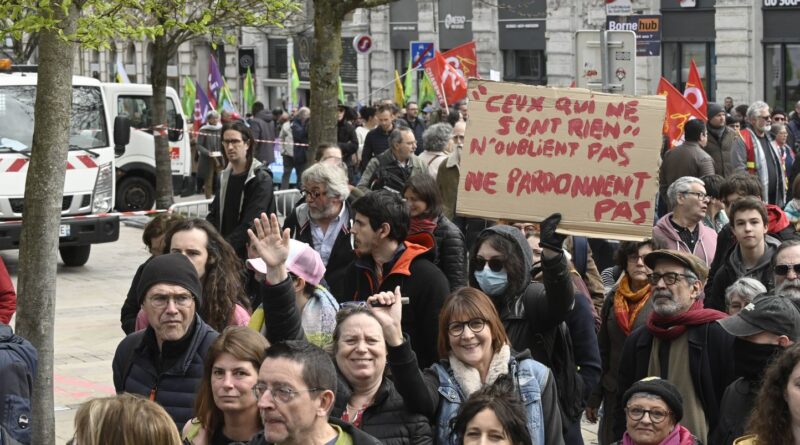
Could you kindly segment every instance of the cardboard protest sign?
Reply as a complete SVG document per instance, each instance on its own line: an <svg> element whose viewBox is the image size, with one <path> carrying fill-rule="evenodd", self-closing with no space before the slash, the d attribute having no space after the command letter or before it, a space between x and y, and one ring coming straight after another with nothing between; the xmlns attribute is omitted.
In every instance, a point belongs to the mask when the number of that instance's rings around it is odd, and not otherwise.
<svg viewBox="0 0 800 445"><path fill-rule="evenodd" d="M665 113L665 99L660 96L635 97L600 93L582 89L541 87L472 79L469 83L469 119L461 158L457 213L463 215L524 221L540 221L556 211L562 214L559 231L586 236L614 239L640 239L651 236L658 174L657 163L662 143L661 129Z"/></svg>

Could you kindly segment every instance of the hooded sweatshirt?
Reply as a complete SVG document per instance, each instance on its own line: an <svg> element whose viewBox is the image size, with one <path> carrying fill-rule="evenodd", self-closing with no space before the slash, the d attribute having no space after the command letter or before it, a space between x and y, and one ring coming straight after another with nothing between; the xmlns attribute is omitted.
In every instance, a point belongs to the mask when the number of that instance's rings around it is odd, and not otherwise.
<svg viewBox="0 0 800 445"><path fill-rule="evenodd" d="M698 222L699 231L697 240L693 252L690 251L688 245L682 241L677 231L670 222L673 212L671 212L659 219L653 230L653 235L665 249L672 249L680 251L692 253L708 265L712 263L715 255L717 239L717 233L713 230Z"/></svg>
<svg viewBox="0 0 800 445"><path fill-rule="evenodd" d="M774 286L773 275L770 265L772 259L779 245L780 241L767 234L764 239L766 244L764 253L755 266L749 269L744 266L740 245L736 244L728 251L724 264L716 274L710 294L706 295L704 303L704 308L711 308L726 312L725 290L739 278L746 277L753 278L763 283L769 292Z"/></svg>

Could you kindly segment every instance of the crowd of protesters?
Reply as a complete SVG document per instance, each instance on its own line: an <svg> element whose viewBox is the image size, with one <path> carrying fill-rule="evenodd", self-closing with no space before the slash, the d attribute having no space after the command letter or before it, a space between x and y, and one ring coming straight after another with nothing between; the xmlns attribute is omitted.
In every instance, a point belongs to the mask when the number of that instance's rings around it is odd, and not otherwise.
<svg viewBox="0 0 800 445"><path fill-rule="evenodd" d="M796 226L800 213L800 162L793 162L800 148L800 103L790 115L761 101L739 108L726 99L725 106L708 104L708 121L687 121L684 144L662 150L656 215L651 239L618 242L562 235L557 212L541 222L480 219L455 215L460 161L469 117L467 103L454 105L449 115L410 101L403 110L387 100L358 112L340 106L337 144L318 147L314 161L307 159L309 110L302 108L291 116L278 109L269 114L259 102L248 119L209 116L207 135L196 142L204 171L198 171L198 188L214 198L207 221L160 214L146 226L142 239L152 255L136 272L120 316L126 334L113 359L113 381L119 396L85 403L76 417L76 443L293 444L583 444L581 421L598 422L597 443L631 445L751 444L800 443L800 327L800 238ZM295 186L303 196L288 215L276 216L273 189ZM278 186L268 167L277 152L283 157L284 177Z"/></svg>

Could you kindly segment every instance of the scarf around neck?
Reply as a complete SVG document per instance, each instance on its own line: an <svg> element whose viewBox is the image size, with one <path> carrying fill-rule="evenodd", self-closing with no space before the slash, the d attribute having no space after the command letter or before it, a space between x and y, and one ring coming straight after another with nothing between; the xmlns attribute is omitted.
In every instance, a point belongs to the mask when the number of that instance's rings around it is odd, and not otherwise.
<svg viewBox="0 0 800 445"><path fill-rule="evenodd" d="M475 368L462 362L451 353L449 359L454 378L462 390L463 394L468 397L485 385L491 385L502 375L508 374L508 363L510 359L510 348L507 344L502 346L500 350L494 354L490 363L485 382L481 382L479 371Z"/></svg>
<svg viewBox="0 0 800 445"><path fill-rule="evenodd" d="M619 283L617 290L614 295L613 305L616 319L619 326L627 337L630 333L639 313L645 305L651 294L651 285L648 283L643 287L637 291L630 290L630 278L628 274L624 273Z"/></svg>
<svg viewBox="0 0 800 445"><path fill-rule="evenodd" d="M423 232L432 233L437 226L437 222L438 218L434 217L428 218L415 217L417 218L411 218L409 230L410 234Z"/></svg>
<svg viewBox="0 0 800 445"><path fill-rule="evenodd" d="M658 444L661 445L691 445L695 444L695 439L691 432L683 426L679 424L677 424L666 438ZM622 445L636 445L636 444L626 431L623 436Z"/></svg>
<svg viewBox="0 0 800 445"><path fill-rule="evenodd" d="M673 340L686 332L689 326L701 325L727 317L727 314L716 310L704 308L702 299L696 299L687 311L683 313L671 316L662 316L653 311L649 316L647 322L647 329L656 337L663 340Z"/></svg>

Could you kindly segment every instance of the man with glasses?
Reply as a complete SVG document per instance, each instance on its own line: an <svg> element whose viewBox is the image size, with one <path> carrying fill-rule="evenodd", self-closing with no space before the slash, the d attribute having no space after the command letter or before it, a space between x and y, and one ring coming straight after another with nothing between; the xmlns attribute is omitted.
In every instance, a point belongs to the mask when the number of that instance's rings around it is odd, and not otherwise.
<svg viewBox="0 0 800 445"><path fill-rule="evenodd" d="M367 445L380 445L379 441L351 424L329 415L334 405L338 382L336 370L329 355L318 347L303 340L289 340L272 344L266 351L266 356L259 370L257 382L253 389L264 430L250 440L249 445L286 444Z"/></svg>
<svg viewBox="0 0 800 445"><path fill-rule="evenodd" d="M747 109L747 116L750 126L740 131L741 137L734 146L732 156L732 161L735 170L749 173L758 177L762 184L763 190L762 199L767 203L776 205L782 208L785 204L787 189L785 168L777 148L773 147L770 131L772 119L769 111L769 107L765 102L756 101Z"/></svg>
<svg viewBox="0 0 800 445"><path fill-rule="evenodd" d="M246 247L247 235L246 231L253 219L264 212L275 212L275 203L273 193L272 174L268 167L253 157L254 142L250 128L240 121L224 124L222 132L223 156L228 166L221 172L219 193L215 196L206 219L222 234L243 261L247 259L247 251Z"/></svg>
<svg viewBox="0 0 800 445"><path fill-rule="evenodd" d="M305 202L296 207L286 219L283 227L289 229L293 238L310 245L319 253L326 270L324 278L334 296L338 299L343 299L345 275L350 264L355 258L350 238L352 212L347 201L350 194L348 180L345 172L342 168L332 166L326 163L317 163L306 170L302 177L302 191Z"/></svg>
<svg viewBox="0 0 800 445"><path fill-rule="evenodd" d="M715 167L714 160L704 149L708 140L706 126L703 121L696 119L687 121L684 127L685 143L666 152L659 170L659 195L665 203L667 199L667 191L670 185L679 178L689 176L698 178L715 174ZM666 213L663 204L659 209L660 217Z"/></svg>
<svg viewBox="0 0 800 445"><path fill-rule="evenodd" d="M405 109L406 111L405 115L402 119L403 123L407 125L414 133L417 144L415 154L419 155L424 151L423 140L423 134L426 130L426 126L424 120L419 115L420 108L416 101L409 101L406 105Z"/></svg>
<svg viewBox="0 0 800 445"><path fill-rule="evenodd" d="M648 376L656 376L674 383L684 398L684 418L682 422L702 443L709 443L706 436L716 427L719 417L721 399L725 389L734 380L733 357L733 337L714 321L724 318L725 314L715 310L703 309L703 285L709 270L702 260L691 254L674 250L657 250L645 256L645 264L653 271L647 276L652 288L653 311L648 317L647 324L632 332L625 342L620 364L619 394L623 394L637 381ZM615 434L621 438L625 428L624 403L620 400Z"/></svg>
<svg viewBox="0 0 800 445"><path fill-rule="evenodd" d="M147 263L142 272L137 290L140 305L147 318L149 325L146 329L128 335L117 347L112 363L114 387L117 393L126 392L141 395L162 405L180 429L192 417L196 392L203 375L203 362L210 346L218 334L195 313L202 302L202 287L194 267L184 254L172 253L155 257Z"/></svg>
<svg viewBox="0 0 800 445"><path fill-rule="evenodd" d="M413 176L420 174L427 174L427 169L424 163L415 154L417 141L412 130L406 127L398 126L389 134L389 149L371 159L365 169L357 187L365 193L371 190L381 190L386 189L397 193L401 193L408 179Z"/></svg>
<svg viewBox="0 0 800 445"><path fill-rule="evenodd" d="M717 232L701 223L705 217L709 200L703 181L695 177L686 176L678 179L667 189L666 197L673 211L660 218L653 229L653 238L667 248L694 254L709 266L714 259L717 239Z"/></svg>
<svg viewBox="0 0 800 445"><path fill-rule="evenodd" d="M789 240L783 242L778 248L773 258L773 276L775 288L773 294L779 297L788 298L800 308L800 240Z"/></svg>

